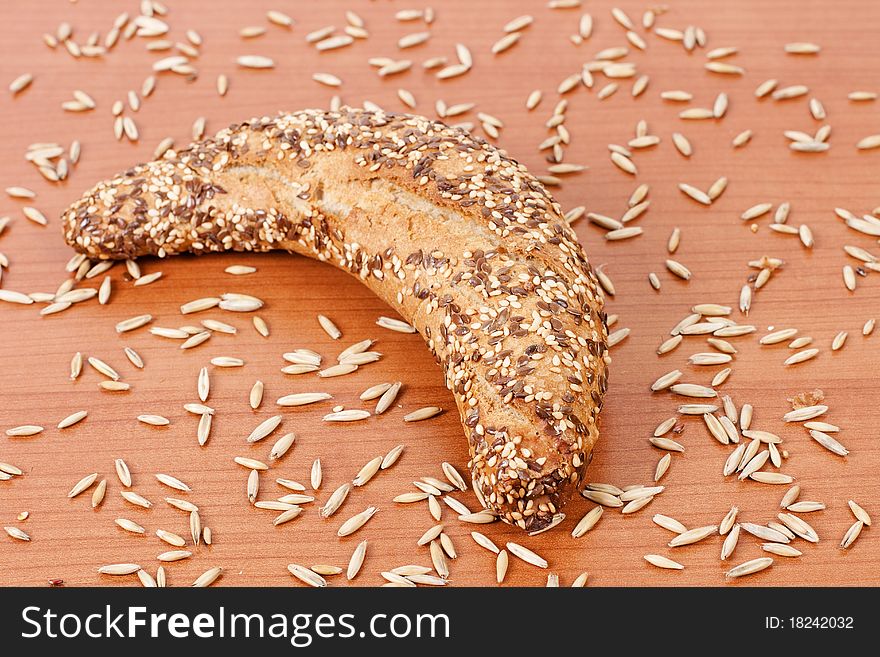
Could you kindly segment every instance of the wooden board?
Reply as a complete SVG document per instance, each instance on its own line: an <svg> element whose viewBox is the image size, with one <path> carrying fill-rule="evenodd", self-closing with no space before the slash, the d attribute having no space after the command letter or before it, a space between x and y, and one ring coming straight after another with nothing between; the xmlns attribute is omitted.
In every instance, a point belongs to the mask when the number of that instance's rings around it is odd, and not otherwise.
<svg viewBox="0 0 880 657"><path fill-rule="evenodd" d="M430 564L428 553L415 542L434 522L424 504L405 506L390 502L420 476L440 476L444 459L466 472L467 452L451 396L420 338L380 329L374 321L390 310L348 276L302 257L274 254L141 261L143 272L164 272L152 286L134 288L117 265L110 305L86 302L58 315L40 318L37 307L0 306L0 428L39 423L47 429L35 438L0 438L0 460L20 465L26 476L0 484L0 525L20 525L33 541L0 540L0 584L43 585L51 577L71 585L136 584L136 578L102 578L95 571L103 563L137 562L154 573L165 546L153 535L157 527L188 535L187 518L161 501L174 493L154 480L153 473L170 473L189 483L215 545L195 547L192 560L167 565L169 585L186 585L210 566L224 566L223 585L290 586L286 563L345 565L358 541L369 540L368 559L354 585L379 585L380 571L408 563ZM877 336L862 337L862 324L878 312L877 273L861 279L854 294L843 286L844 243L877 250L871 238L851 232L832 212L839 205L861 215L876 207L880 153L856 151L855 142L878 129L878 104L847 101L853 89L878 90L880 5L861 2L676 1L656 24L677 29L699 24L708 34L708 47L737 46L741 52L728 60L747 69L743 77L705 72L705 49L688 55L679 44L648 34L648 49L628 56L651 81L645 95L633 100L628 79L604 102L595 97L607 80L568 93L566 161L589 164L589 172L567 177L557 194L561 203L619 218L636 184L650 183L651 209L637 221L645 235L612 244L584 219L575 226L593 261L611 276L618 291L607 307L632 334L613 350L611 385L589 480L625 485L650 483L660 454L646 439L682 400L648 391L656 376L679 367L688 381L708 383L717 369L688 366L687 355L708 350L703 338L691 337L674 353L658 359L654 349L696 302L736 305L741 287L754 272L746 262L769 254L786 263L755 296L752 312L734 319L756 325L757 334L732 340L739 351L723 392L755 406L754 427L783 435L789 456L781 469L796 476L804 499L823 501L829 509L807 516L822 538L818 546L796 541L805 554L798 560L778 558L772 569L735 585L868 585L880 583L880 544L870 528L848 552L836 547L853 520L845 502L854 498L876 513L880 492L876 394ZM645 3L590 1L595 34L579 47L570 42L582 10L550 10L539 0L438 1L430 42L400 53L396 39L425 27L393 20L394 11L423 2L169 2L173 41L193 27L205 38L194 83L167 72L136 114L140 143L114 140L110 105L141 84L160 53L148 53L143 39L122 42L104 58L78 60L44 45L39 36L66 19L81 44L93 29L105 34L121 6L136 12L136 2L0 2L0 22L10 27L0 47L0 81L31 71L36 82L18 97L2 94L0 183L38 189L37 207L51 220L45 229L23 219L20 200L0 199L0 213L14 217L0 242L11 263L2 280L3 289L53 292L62 281L70 250L61 239L58 214L89 185L150 156L164 136L186 144L193 120L204 115L209 132L252 115L328 104L334 91L310 80L318 70L342 77L341 98L354 105L368 100L398 111L397 88L411 90L421 112L434 116L434 102L468 103L505 121L499 144L541 174L547 164L536 146L549 134L544 125L558 99L555 86L603 48L625 45L624 31L609 15L614 3L639 21ZM734 504L744 522L773 520L786 487L723 479L720 469L730 450L711 439L698 418L687 418L661 496L631 517L609 509L595 530L577 541L568 534L591 504L575 499L562 526L536 538L499 524L477 527L463 524L445 507L443 522L459 553L449 581L456 585L494 585L494 557L467 535L478 528L498 544L517 540L545 556L564 586L585 570L595 585L721 585L730 564L719 561L720 537L676 551L665 547L672 535L650 522L654 513L670 514L691 527L718 523ZM320 457L325 475L316 503L288 526L272 528L272 512L253 509L245 497L246 471L231 460L238 455L266 458L272 438L250 447L244 439L259 422L279 411L273 401L283 394L326 389L346 408L360 408L359 392L377 382L403 380L399 405L383 416L345 426L321 423L329 404L284 411L281 430L298 434L295 448L262 478L262 497L281 495L275 476L307 482L312 461ZM364 338L375 339L383 360L337 380L284 376L281 353L300 347L315 349L330 363L341 348ZM787 396L821 387L850 456L842 459L823 450L798 426L782 425ZM190 351L141 330L117 336L115 322L149 312L158 326L175 327L211 316L239 328ZM227 291L263 297L270 338L257 335L248 316L212 311L182 319L177 308L185 301ZM314 508L367 461L400 443L408 446L398 464L352 494L336 517L322 521ZM82 141L82 160L66 181L50 187L22 157L28 144ZM217 410L212 437L204 449L196 444L197 419L182 408L195 400L198 369L220 354L244 358L243 369L212 369L210 405ZM344 25L347 8L364 16L371 37L339 51L319 54L304 42L305 34L326 24ZM761 216L754 232L738 215L764 201L792 203L789 225L810 224L817 243L807 251L794 236L774 234ZM807 112L808 97L821 98L833 128L829 153L808 156L789 151L783 130L815 131L821 124ZM636 179L611 166L606 145L627 143L641 118L663 143L633 156L640 171ZM796 327L822 351L812 362L785 369L789 348L756 343L771 328ZM677 116L683 105L659 99L668 88L690 90L696 107L709 107L720 90L730 95L730 109L723 120L685 122ZM74 352L107 360L133 387L127 394L99 392L100 375L87 367L76 382L67 377ZM418 64L432 55L453 58L456 41L474 52L475 68L462 78L440 83ZM809 96L787 101L755 100L752 90L770 77L811 88ZM497 57L488 52L507 21L526 12L536 17L515 48ZM126 459L137 490L156 504L149 512L122 502L113 459ZM676 189L681 181L705 188L722 174L731 180L727 191L710 208L699 206ZM108 480L106 501L93 511L86 495L69 501L66 492L90 471ZM372 56L407 57L417 62L412 71L380 80L365 61ZM694 273L689 283L676 279L665 268L667 238L675 225L683 231L677 258ZM335 537L342 520L372 504L381 509L363 530L346 539ZM546 573L512 558L507 584L544 585ZM78 87L93 95L99 107L85 115L61 112L60 105ZM234 57L249 53L275 57L274 72L237 69ZM656 570L641 559L647 553L667 554L687 565L681 573ZM403 424L402 414L428 404L448 409L430 422ZM813 40L823 47L819 56L786 56L783 43ZM289 11L298 23L289 31L266 23L265 10L275 7ZM731 562L762 556L758 540L744 534ZM331 316L345 334L335 343L317 326L316 313ZM671 147L675 130L689 137L696 152L686 160ZM266 384L263 406L251 412L247 393L258 378ZM54 424L80 408L90 412L86 421L60 432ZM119 516L142 523L148 535L132 536L113 525ZM154 429L134 419L143 412L166 415L172 425ZM246 25L267 25L267 35L245 42L237 34ZM258 273L238 279L222 272L230 264L254 265ZM123 346L135 347L147 364L140 372L123 357ZM546 96L534 113L524 110L525 98L536 87ZM755 132L751 143L736 151L730 140L747 127ZM219 72L230 76L229 96L219 99L214 86ZM842 329L850 333L844 349L832 354L830 341ZM649 271L660 276L660 292L648 286ZM472 493L455 496L475 510Z"/></svg>

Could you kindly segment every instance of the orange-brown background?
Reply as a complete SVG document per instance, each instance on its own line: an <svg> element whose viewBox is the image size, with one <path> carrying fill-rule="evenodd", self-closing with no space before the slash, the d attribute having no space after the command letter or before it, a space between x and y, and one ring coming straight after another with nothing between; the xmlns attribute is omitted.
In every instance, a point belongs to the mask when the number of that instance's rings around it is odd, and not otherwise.
<svg viewBox="0 0 880 657"><path fill-rule="evenodd" d="M276 254L143 261L144 272L164 271L161 281L135 290L116 267L111 305L87 302L55 317L39 318L37 307L0 306L0 429L31 422L48 428L36 438L0 438L0 459L20 465L27 475L0 485L0 525L14 525L17 512L28 510L29 545L0 536L0 584L42 585L53 576L75 585L130 583L96 575L99 564L133 560L156 572L155 555L168 548L151 534L159 527L187 535L186 516L157 502L168 493L151 475L166 471L190 483L216 544L197 548L193 559L168 566L169 585L186 585L210 566L223 565L225 585L288 585L287 562L345 564L358 541L369 538L368 558L356 584L380 584L379 570L430 560L415 541L433 522L423 505L401 506L389 501L421 475L441 476L439 462L449 460L465 472L467 452L451 397L420 338L384 331L373 324L388 309L348 276L301 257ZM588 478L620 484L649 483L659 454L646 440L679 401L647 390L659 374L679 366L691 381L708 382L712 374L686 366L686 355L704 349L697 337L660 361L653 350L694 302L735 303L750 260L765 254L784 258L787 266L757 295L749 320L760 328L797 326L823 349L817 360L785 370L786 347L758 347L756 337L735 339L739 352L724 391L755 406L755 427L782 433L791 456L782 468L802 484L804 498L827 502L829 510L808 516L823 539L798 560L783 559L747 583L771 585L877 584L880 553L872 528L847 553L836 546L852 519L845 502L853 497L878 515L877 336L862 338L860 326L878 311L878 288L872 273L852 295L842 285L843 243L872 248L871 240L850 233L831 212L836 205L863 213L877 206L878 153L856 153L854 142L880 127L878 105L847 102L849 90L878 88L880 5L866 2L673 1L657 24L681 29L692 23L707 30L710 47L736 45L742 52L730 60L748 69L743 79L705 73L703 56L649 34L647 51L630 55L651 80L645 96L632 100L628 83L603 103L582 87L568 95L569 161L590 164L590 171L567 178L557 197L563 203L618 217L637 182L651 183L651 210L639 220L644 236L610 245L584 220L576 226L594 264L605 265L618 290L608 307L633 334L615 350L601 440ZM540 173L546 165L535 146L548 135L543 125L556 101L555 86L601 48L626 43L606 0L587 3L596 23L594 36L578 48L569 42L581 10L550 11L542 1L437 1L431 42L402 53L395 40L423 26L392 20L393 11L425 2L168 1L174 41L192 27L205 38L195 83L165 73L135 118L142 134L139 145L113 141L110 105L130 88L138 90L156 55L137 37L99 60L73 60L63 49L49 50L39 37L67 19L81 43L93 29L105 33L120 10L137 11L137 2L1 2L0 82L30 70L36 82L18 98L0 94L0 186L32 186L51 225L43 229L22 218L19 201L1 198L0 213L15 217L0 242L11 263L2 287L26 291L54 291L71 252L61 239L58 213L92 183L145 158L167 134L183 145L197 116L207 116L209 133L248 116L327 104L334 91L309 79L318 70L341 76L343 100L355 105L366 99L399 111L398 86L414 92L421 112L433 115L433 101L470 102L506 121L499 144ZM516 539L544 555L565 586L583 570L596 585L717 585L724 582L719 538L673 552L664 546L670 535L649 520L660 511L691 525L717 524L733 503L745 521L772 520L784 488L721 479L725 453L696 421L688 421L661 497L633 517L607 511L596 530L576 541L568 533L590 504L575 500L562 527L533 539L503 525L475 527L459 523L447 508L443 520L461 555L451 566L453 584L493 584L494 556L472 543L468 531L480 528L497 542ZM271 439L250 448L243 440L259 421L278 411L273 401L282 394L318 389L333 392L335 402L357 409L359 391L382 380L403 380L400 408L362 423L329 426L319 420L327 405L284 411L282 430L298 433L297 445L263 480L263 497L274 496L276 475L306 481L313 458L323 459L325 476L319 502L370 459L402 441L408 446L398 464L353 493L334 519L321 521L314 507L287 527L271 527L272 512L253 509L245 498L246 471L231 462L236 454L265 458ZM833 128L831 152L813 157L792 153L782 130L816 131L804 98L783 103L753 99L754 86L768 77L807 85L825 105ZM331 361L343 346L369 336L385 358L343 379L283 376L281 353L299 347L314 348ZM798 428L781 426L787 395L822 387L851 456L843 460L823 451ZM118 336L115 322L146 311L162 326L177 326L205 316L227 320L240 327L237 337L218 335L187 353L143 330ZM457 40L470 46L476 62L470 74L443 83L419 69L380 81L365 60L380 55L421 60L440 53L452 57ZM180 318L179 303L228 290L264 297L271 338L257 336L247 316L216 312ZM29 142L82 140L82 161L67 181L51 188L22 157ZM217 409L212 438L203 450L195 442L196 419L181 408L194 400L197 370L217 354L243 357L244 369L213 371L210 404ZM791 200L791 224L810 223L817 240L812 252L762 226L754 235L737 215L757 202ZM303 41L305 33L327 24L344 25L346 8L365 17L371 37L344 50L320 54ZM658 92L676 87L694 92L694 106L708 106L721 89L732 96L728 116L719 122L683 122L676 117L681 105L661 102ZM606 144L627 142L642 117L664 143L637 156L638 181L611 167ZM77 382L67 380L69 358L78 350L116 365L133 391L116 395L98 392L99 376L87 367ZM123 503L112 463L123 456L134 472L134 489L158 503L150 512ZM109 480L106 502L94 512L86 495L70 501L64 495L80 477L94 470ZM730 177L729 190L710 208L699 207L677 191L679 181L706 187L721 174ZM524 12L536 17L517 46L497 58L488 52L507 21ZM664 271L665 242L673 225L684 231L677 257L695 273L687 284ZM263 24L270 8L285 10L298 21L290 32L269 24L266 36L247 42L238 37L240 27ZM364 530L344 540L334 534L343 519L373 503L381 509ZM83 88L98 100L97 110L80 116L59 110L74 88ZM507 584L543 585L546 574L513 558ZM272 56L278 67L269 73L236 69L234 57L247 52ZM450 410L431 422L404 426L402 413L433 403ZM650 551L669 555L687 564L683 572L659 571L641 560ZM781 50L788 41L816 41L824 47L819 57L792 57ZM691 139L696 153L687 161L671 148L670 134L678 129ZM335 319L345 336L332 342L314 321L319 312ZM258 377L266 383L264 405L255 413L247 405L248 390ZM744 534L732 562L761 556L757 540ZM53 427L62 417L80 408L90 411L86 421L63 432ZM149 535L134 537L112 524L120 515L143 523ZM170 416L170 428L150 428L134 420L142 412ZM253 264L259 273L238 279L222 273L230 263ZM741 151L730 148L730 138L747 127L755 131L754 141ZM125 344L138 349L148 366L137 372L121 354ZM534 87L546 91L543 104L531 114L523 109L525 98ZM230 94L221 100L213 87L218 73L230 75ZM829 342L840 329L851 332L844 350L831 354ZM638 20L648 2L616 2ZM655 293L646 282L649 271L658 272L664 287ZM472 494L457 497L476 509Z"/></svg>

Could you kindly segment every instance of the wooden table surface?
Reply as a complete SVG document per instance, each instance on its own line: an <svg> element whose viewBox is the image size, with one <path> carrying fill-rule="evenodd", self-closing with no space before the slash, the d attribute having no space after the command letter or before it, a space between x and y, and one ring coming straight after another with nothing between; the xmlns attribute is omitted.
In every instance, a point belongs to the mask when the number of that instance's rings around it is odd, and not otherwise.
<svg viewBox="0 0 880 657"><path fill-rule="evenodd" d="M0 526L19 526L33 538L27 543L0 537L0 584L39 586L56 577L71 585L137 585L137 579L99 576L100 564L135 561L154 574L165 546L153 534L158 527L188 536L187 517L160 500L174 494L152 476L167 472L189 483L205 524L213 529L214 545L194 547L192 559L166 565L169 585L187 585L210 566L223 565L222 585L298 586L285 569L288 563L345 565L358 542L369 540L367 560L353 585L379 585L379 572L408 563L430 564L429 553L415 542L434 522L425 506L391 502L421 476L440 477L444 459L466 473L467 451L453 400L420 337L380 329L374 321L391 311L351 277L309 259L280 253L143 260L143 273L163 271L160 281L136 289L117 265L110 304L87 301L57 315L40 317L39 306L0 305L0 428L43 424L45 432L29 438L0 437L0 459L24 469L24 476L0 484ZM755 407L753 427L780 434L790 456L781 467L802 485L801 499L825 502L827 510L804 515L822 537L817 546L796 539L800 559L777 558L772 569L727 585L880 585L880 542L869 527L849 551L837 546L853 519L846 502L854 498L871 513L880 511L877 395L874 390L880 335L862 336L863 323L878 313L879 289L872 272L850 293L842 282L845 243L875 251L874 239L848 229L832 210L840 205L860 216L879 205L880 152L855 150L860 138L880 130L878 103L848 101L851 90L880 90L880 5L858 1L674 0L656 25L680 29L697 24L708 34L707 47L692 53L641 28L648 49L628 56L650 80L647 91L635 100L625 79L616 94L600 102L601 73L591 91L582 86L566 95L571 143L564 161L590 165L588 172L567 176L555 193L562 204L619 218L637 184L650 183L650 210L638 220L643 236L611 243L584 218L575 225L592 261L612 278L617 291L607 307L632 334L615 348L600 441L587 479L621 486L651 483L660 452L646 440L683 399L648 390L656 376L679 367L690 382L707 384L719 368L688 366L689 354L710 350L702 337L690 337L675 351L659 359L654 350L695 302L736 305L752 260L768 254L786 261L756 296L747 319L735 309L732 319L758 327L755 334L737 339L732 375L718 390ZM551 10L543 0L438 0L430 42L401 52L396 39L425 27L392 19L396 9L425 6L424 1L168 1L172 42L195 28L204 38L195 82L166 72L134 117L141 135L138 144L113 139L111 104L140 85L161 53L146 51L146 38L120 42L106 57L78 60L40 40L66 19L80 44L95 30L104 35L120 10L138 11L138 2L7 0L0 4L0 22L9 27L0 46L0 81L31 71L36 81L18 96L0 93L0 186L22 185L39 192L34 201L0 198L0 214L13 217L0 242L9 262L1 287L12 290L53 292L66 277L64 265L73 252L63 243L58 213L95 182L146 158L166 135L185 145L196 117L206 116L208 133L253 115L327 105L335 91L352 106L368 100L399 112L398 87L413 92L420 112L434 117L434 101L477 103L476 109L453 120L472 121L480 110L505 121L497 144L541 174L548 164L536 146L550 134L544 125L559 98L555 87L601 49L628 44L609 10L617 4L640 24L645 2L593 0L588 8ZM443 522L458 551L449 579L453 585L494 585L494 555L473 543L468 532L478 528L500 545L513 539L544 555L564 586L585 570L594 585L723 585L730 565L763 555L759 540L744 533L730 562L720 561L720 536L686 548L668 549L670 533L651 523L655 512L674 516L689 527L717 524L734 504L742 521L773 521L786 488L721 476L730 449L711 439L699 418L682 418L684 454L673 454L663 493L632 516L608 508L596 529L578 540L569 533L592 503L574 499L561 526L534 538L502 524L467 526L444 506ZM265 460L272 438L250 447L244 439L259 422L279 412L285 417L278 432L296 432L297 444L262 477L261 498L280 496L276 476L308 482L311 462L320 457L325 477L314 505L287 526L272 527L273 512L252 508L245 495L247 471L231 461L237 454ZM360 408L359 393L371 384L404 381L396 407L379 417L343 426L321 422L331 404L279 410L273 400L287 393L324 390L346 408ZM344 345L372 337L384 358L344 378L282 375L282 352L311 347L331 363ZM782 424L788 396L819 387L850 456L825 452L800 426ZM175 327L209 317L230 322L239 329L187 351L142 329L118 336L115 323L141 313L153 314L155 326ZM226 292L258 294L272 335L264 339L252 328L250 316L213 311L181 318L178 308L184 301ZM29 143L82 141L82 158L65 182L49 185L23 157ZM336 516L322 521L315 508L364 464L400 442L407 447L398 463L352 494ZM197 418L182 408L196 397L196 374L214 356L244 358L242 369L211 369L212 438L203 449L196 443ZM344 27L349 8L363 17L371 36L339 51L317 53L303 36L326 24ZM791 201L790 225L809 224L816 238L812 249L767 228L771 218L741 221L742 211L764 202ZM822 100L833 128L828 153L802 154L789 150L783 130L817 131L807 106L810 96ZM662 143L634 154L638 176L628 176L609 162L607 144L627 144L641 118ZM821 350L813 361L784 368L790 348L757 344L771 328L795 327ZM730 109L721 121L682 121L677 113L687 105L660 100L661 90L690 90L695 107L709 107L720 90L730 96ZM74 352L106 360L132 385L129 393L102 393L99 374L87 366L76 382L67 376ZM432 55L454 58L456 41L474 52L474 69L460 78L439 82L419 64ZM756 100L753 89L766 78L810 86L810 95L787 101ZM149 512L122 501L113 463L123 457L133 471L133 488L156 503ZM507 21L526 12L536 17L517 45L499 56L489 53ZM728 190L710 207L699 206L677 190L682 181L705 189L722 174L730 179ZM106 500L94 511L87 494L68 500L66 492L91 471L108 480ZM712 74L703 68L708 48L738 46L730 61L747 69L743 76ZM665 270L666 240L675 225L683 232L676 258L694 273L687 283ZM366 62L374 55L414 59L413 70L381 80ZM513 558L505 585L545 585L547 573ZM373 504L379 513L353 537L335 537L342 520ZM271 71L242 70L234 61L241 54L271 55L278 65ZM79 114L60 110L76 88L95 98L97 109ZM594 34L580 46L568 41L585 9L594 16ZM403 414L429 404L447 411L426 423L404 424ZM659 570L642 560L647 553L665 554L687 565L683 571ZM813 57L784 54L784 43L815 41L823 50ZM290 31L267 23L265 11L283 9L297 20ZM316 324L318 312L333 318L344 334L336 343ZM695 153L687 160L673 148L670 135L678 130L690 139ZM26 221L20 209L29 203L47 215L47 228ZM248 407L248 391L257 379L266 384L260 409ZM113 523L122 516L144 525L146 536L127 534ZM160 429L136 421L143 412L165 415L172 424ZM310 80L317 70L343 78L339 91ZM63 417L83 408L87 419L65 431L54 428ZM147 367L137 371L122 354L126 345L141 353ZM236 278L223 272L231 264L254 265L258 273ZM246 41L237 32L247 25L266 25L266 35ZM730 139L747 127L755 132L750 144L734 150ZM523 106L532 89L544 90L544 101L531 113ZM229 94L218 98L214 82L221 72L230 76ZM830 343L839 330L850 332L843 350L831 352ZM479 506L471 492L456 495L473 510ZM648 272L657 272L663 288L649 287Z"/></svg>

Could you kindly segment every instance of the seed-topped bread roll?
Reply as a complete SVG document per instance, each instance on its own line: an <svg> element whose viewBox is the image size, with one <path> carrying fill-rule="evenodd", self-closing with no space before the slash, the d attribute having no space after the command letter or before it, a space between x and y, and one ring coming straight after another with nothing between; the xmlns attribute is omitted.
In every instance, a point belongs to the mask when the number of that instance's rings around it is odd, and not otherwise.
<svg viewBox="0 0 880 657"><path fill-rule="evenodd" d="M474 487L484 504L505 520L532 532L547 527L580 484L598 434L597 419L606 385L607 348L602 296L581 246L546 189L524 167L493 146L465 132L423 117L347 109L336 111L311 110L245 122L159 160L136 166L98 185L64 213L65 238L71 246L93 258L116 259L207 252L288 250L325 261L359 278L419 331L444 369L448 388L453 392L469 443Z"/></svg>

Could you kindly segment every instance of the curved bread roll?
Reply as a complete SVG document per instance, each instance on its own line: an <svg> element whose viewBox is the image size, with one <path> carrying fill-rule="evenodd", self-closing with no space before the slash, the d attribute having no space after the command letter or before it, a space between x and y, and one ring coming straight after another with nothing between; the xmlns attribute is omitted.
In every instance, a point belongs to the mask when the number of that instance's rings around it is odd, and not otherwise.
<svg viewBox="0 0 880 657"><path fill-rule="evenodd" d="M333 112L311 110L234 125L184 151L168 152L163 159L135 167L98 185L64 213L65 238L71 246L93 258L114 259L193 252L288 250L325 261L356 276L417 329L443 367L469 441L474 488L483 503L505 520L532 532L547 527L581 482L598 434L597 419L606 385L607 348L602 296L581 246L563 218L558 204L525 168L488 143L465 132L422 117L347 109Z"/></svg>

